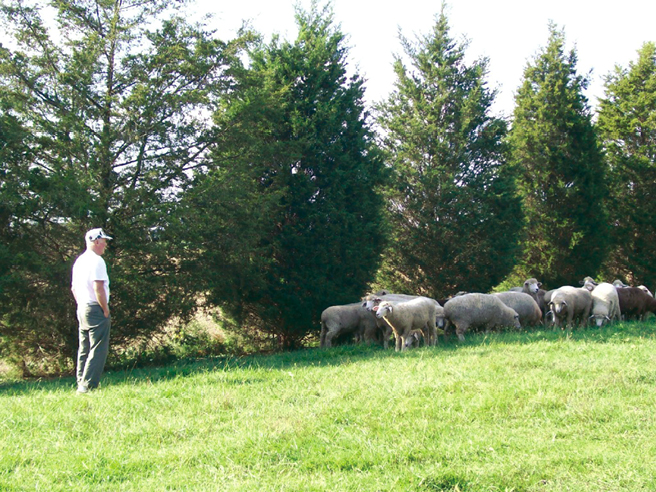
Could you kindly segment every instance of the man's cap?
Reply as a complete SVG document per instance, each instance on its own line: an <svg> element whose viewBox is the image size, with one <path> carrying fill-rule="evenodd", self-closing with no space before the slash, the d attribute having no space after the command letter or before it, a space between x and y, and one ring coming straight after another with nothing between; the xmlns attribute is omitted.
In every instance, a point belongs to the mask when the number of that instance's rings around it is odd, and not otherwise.
<svg viewBox="0 0 656 492"><path fill-rule="evenodd" d="M95 228L90 230L86 233L85 237L88 242L92 242L98 239L102 238L111 240L112 238L105 233L102 228Z"/></svg>

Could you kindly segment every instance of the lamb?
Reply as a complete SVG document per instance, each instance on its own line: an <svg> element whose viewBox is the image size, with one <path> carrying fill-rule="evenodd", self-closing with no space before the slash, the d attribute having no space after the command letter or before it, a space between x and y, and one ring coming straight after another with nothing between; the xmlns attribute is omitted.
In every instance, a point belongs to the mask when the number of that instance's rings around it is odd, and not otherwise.
<svg viewBox="0 0 656 492"><path fill-rule="evenodd" d="M406 349L406 343L413 330L421 330L429 345L431 339L435 334L435 320L436 318L434 301L428 298L419 297L414 299L403 302L399 302L394 304L388 301L384 301L376 302L373 309L378 319L383 319L391 326L395 336L396 344L395 351L401 351Z"/></svg>
<svg viewBox="0 0 656 492"><path fill-rule="evenodd" d="M532 326L540 323L542 318L542 312L534 297L524 292L518 292L511 291L493 294L496 296L506 305L517 312L521 326Z"/></svg>
<svg viewBox="0 0 656 492"><path fill-rule="evenodd" d="M444 306L444 311L447 321L455 326L459 341L464 342L464 334L470 327L480 327L490 330L496 327L511 327L520 328L519 316L516 311L504 304L499 297L490 294L470 293L450 299Z"/></svg>
<svg viewBox="0 0 656 492"><path fill-rule="evenodd" d="M382 301L387 301L393 304L416 299L423 299L427 300L434 305L435 311L435 324L440 330L444 330L446 322L445 323L444 311L442 307L436 300L427 297L402 294L387 293L387 291L382 291L382 294L372 294L365 296L362 300L362 306L370 311ZM393 328L386 322L383 319L375 317L379 331L382 331L383 341L384 348L388 348L388 342L393 333ZM436 329L425 338L427 345L435 345L436 341ZM370 341L376 338L375 334L365 332L364 336L366 341Z"/></svg>
<svg viewBox="0 0 656 492"><path fill-rule="evenodd" d="M592 314L590 318L594 318L597 326L601 327L605 321L610 321L614 320L621 321L621 313L618 293L616 287L609 283L604 282L597 285L591 292L592 302Z"/></svg>
<svg viewBox="0 0 656 492"><path fill-rule="evenodd" d="M583 287L579 288L568 286L563 286L553 292L549 304L550 309L553 314L554 327L558 328L564 318L568 332L570 331L574 320L582 324L587 321L592 305L592 297L590 291Z"/></svg>
<svg viewBox="0 0 656 492"><path fill-rule="evenodd" d="M405 344L405 348L418 347L423 340L424 340L423 336L423 332L420 330L412 330L409 335L406 339Z"/></svg>
<svg viewBox="0 0 656 492"><path fill-rule="evenodd" d="M352 304L332 306L325 309L321 315L321 324L320 347L325 348L331 347L333 338L345 334L352 333L361 339L365 333L370 332L376 328L376 323L374 318L370 312L362 307L361 303L354 303Z"/></svg>
<svg viewBox="0 0 656 492"><path fill-rule="evenodd" d="M633 318L642 319L644 318L645 314L649 312L656 313L656 300L638 287L627 287L623 288L617 289L617 293L619 298L619 304L621 312L627 319Z"/></svg>

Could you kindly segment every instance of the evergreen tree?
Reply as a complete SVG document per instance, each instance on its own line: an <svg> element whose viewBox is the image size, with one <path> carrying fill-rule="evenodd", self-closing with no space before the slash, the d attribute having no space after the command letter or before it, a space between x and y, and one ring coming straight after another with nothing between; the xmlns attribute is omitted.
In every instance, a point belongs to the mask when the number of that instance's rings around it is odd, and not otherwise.
<svg viewBox="0 0 656 492"><path fill-rule="evenodd" d="M526 230L523 236L523 261L514 274L519 278L536 277L549 287L573 284L587 276L595 276L599 270L606 251L608 230L604 199L606 195L605 168L586 98L582 92L587 86L587 79L576 72L577 57L575 49L565 54L565 35L551 24L548 44L525 69L523 82L518 90L510 139L512 147L512 162L516 170L519 188L527 221Z"/></svg>
<svg viewBox="0 0 656 492"><path fill-rule="evenodd" d="M75 308L70 291L70 268L75 257L84 250L83 233L92 227L103 227L115 237L106 255L112 284L112 344L116 349L139 340L147 340L173 316L187 317L195 305L195 284L182 267L190 249L169 234L169 226L178 203L177 192L208 152L210 126L204 113L229 88L229 67L234 64L235 47L217 40L200 26L193 26L168 12L177 4L171 0L131 1L60 0L49 3L39 2L33 7L17 0L0 4L0 14L14 39L12 47L0 46L0 88L6 111L28 131L26 159L3 160L3 173L11 178L11 184L3 186L3 193L11 187L14 199L2 213L3 246L19 252L9 276L12 284L11 301L0 305L2 338L22 355L53 356L69 366L76 349ZM47 8L57 29L54 35L42 19L41 11Z"/></svg>
<svg viewBox="0 0 656 492"><path fill-rule="evenodd" d="M486 291L501 281L512 270L517 252L517 234L523 222L512 176L506 169L505 122L489 114L496 92L489 88L486 81L488 61L484 58L467 65L465 59L466 43L458 43L451 37L444 6L431 32L413 43L401 36L401 42L412 67L407 67L400 56L395 60L396 88L388 100L380 105L378 121L383 131L382 145L394 174L386 185L393 243L386 253L384 269L379 277L379 283L394 290L408 292L422 292L435 297L448 295L459 290Z"/></svg>
<svg viewBox="0 0 656 492"><path fill-rule="evenodd" d="M646 42L638 52L638 60L629 64L628 70L618 67L606 79L605 98L601 100L598 122L598 126L609 164L610 184L609 190L611 199L609 208L612 244L607 265L608 272L614 277L619 277L636 284L656 285L656 202L653 197L656 186L656 44Z"/></svg>
<svg viewBox="0 0 656 492"><path fill-rule="evenodd" d="M376 189L381 180L382 165L376 153L363 104L363 82L357 74L348 79L344 36L334 24L330 7L319 8L315 2L308 13L297 8L298 38L293 42L281 41L277 38L253 51L250 69L244 73L232 99L214 117L221 130L215 157L215 168L197 185L192 209L200 204L214 223L202 225L201 237L210 285L211 299L243 324L273 335L282 348L294 348L307 333L318 331L320 314L326 306L358 301L378 267L383 240L380 224L382 203ZM244 233L227 238L225 231L239 229ZM227 241L242 244L238 253Z"/></svg>

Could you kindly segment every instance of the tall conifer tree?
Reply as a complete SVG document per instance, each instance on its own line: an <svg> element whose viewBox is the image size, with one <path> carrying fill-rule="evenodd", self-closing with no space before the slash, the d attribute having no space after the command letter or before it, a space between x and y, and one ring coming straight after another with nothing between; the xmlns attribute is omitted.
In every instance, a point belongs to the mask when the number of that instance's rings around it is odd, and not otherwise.
<svg viewBox="0 0 656 492"><path fill-rule="evenodd" d="M565 52L565 35L551 24L548 44L525 69L523 82L518 90L510 139L512 147L512 161L518 177L518 184L527 221L526 230L523 236L523 259L516 271L518 278L536 277L549 287L573 284L587 276L594 276L600 269L607 246L607 218L604 201L606 195L605 168L587 100L583 93L588 83L586 78L576 73L577 58L576 51Z"/></svg>
<svg viewBox="0 0 656 492"><path fill-rule="evenodd" d="M625 69L618 66L606 79L606 96L601 102L598 125L609 165L611 202L609 207L612 245L607 264L609 274L637 284L645 284L651 288L656 287L656 202L654 194L656 190L656 44L647 42L638 52L638 59Z"/></svg>
<svg viewBox="0 0 656 492"><path fill-rule="evenodd" d="M450 35L448 21L443 8L431 32L414 43L400 37L410 67L399 56L395 62L396 88L387 101L380 105L378 121L383 130L382 144L394 174L386 186L393 243L385 256L385 267L378 279L384 286L407 292L422 292L438 297L460 290L485 291L500 282L512 269L517 251L517 233L523 220L512 177L505 167L506 149L503 142L507 127L503 120L489 115L495 95L485 80L488 62L485 58L468 65L465 60L466 45L457 43Z"/></svg>
<svg viewBox="0 0 656 492"><path fill-rule="evenodd" d="M330 7L319 8L314 2L310 11L297 10L298 38L292 42L275 39L253 52L251 66L240 79L241 84L231 101L214 116L220 131L214 168L203 180L204 193L194 193L194 200L210 212L198 235L203 241L211 298L242 323L274 336L282 348L293 348L310 332L318 332L320 313L329 305L358 301L377 270L383 242L381 223L383 203L378 191L383 168L375 147L363 103L363 80L357 75L348 78L344 36L334 24ZM214 232L228 230L232 219L244 225L238 240L244 247L238 254L226 255L228 236ZM235 190L235 181L239 182L243 193Z"/></svg>
<svg viewBox="0 0 656 492"><path fill-rule="evenodd" d="M195 307L195 283L182 267L186 256L194 253L170 234L169 227L178 204L177 194L208 151L210 130L205 111L228 89L230 65L235 64L238 43L223 43L200 26L190 24L170 10L180 6L172 0L115 0L101 1L73 0L25 2L9 0L0 3L0 18L12 42L0 47L0 88L3 110L20 122L29 136L22 141L29 151L28 159L2 159L0 171L8 177L1 193L12 191L12 200L3 204L2 242L18 253L11 271L0 274L14 286L9 303L0 303L0 334L14 352L43 361L44 353L70 365L76 347L75 306L70 291L70 271L73 259L84 250L83 232L92 227L103 227L115 237L107 253L112 292L112 341L114 348L140 340L145 342L173 316L187 317ZM43 21L44 8L51 21Z"/></svg>

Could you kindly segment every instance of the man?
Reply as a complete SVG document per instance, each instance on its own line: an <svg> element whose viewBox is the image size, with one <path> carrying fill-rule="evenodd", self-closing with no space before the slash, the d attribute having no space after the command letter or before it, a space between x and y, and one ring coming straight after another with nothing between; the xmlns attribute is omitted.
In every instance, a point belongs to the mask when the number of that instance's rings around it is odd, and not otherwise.
<svg viewBox="0 0 656 492"><path fill-rule="evenodd" d="M79 323L79 344L77 362L77 373L78 393L86 393L98 387L107 357L109 348L110 321L109 300L109 279L105 262L102 257L107 246L107 240L113 239L100 228L96 228L87 232L85 236L86 244L86 251L77 258L72 269L72 285L71 289L77 303L77 315Z"/></svg>

